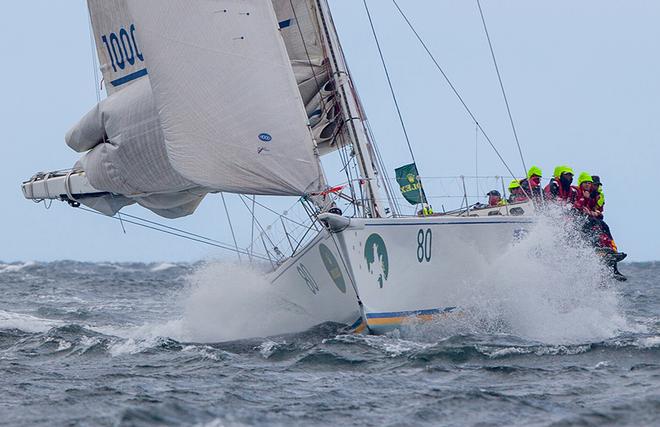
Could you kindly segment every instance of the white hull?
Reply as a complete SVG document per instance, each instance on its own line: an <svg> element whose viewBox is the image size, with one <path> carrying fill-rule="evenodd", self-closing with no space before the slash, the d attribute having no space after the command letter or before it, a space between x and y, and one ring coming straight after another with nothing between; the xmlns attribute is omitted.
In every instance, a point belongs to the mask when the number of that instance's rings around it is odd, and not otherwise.
<svg viewBox="0 0 660 427"><path fill-rule="evenodd" d="M278 293L283 296L300 311L304 313L306 320L304 324L300 324L298 330L302 331L324 322L337 322L358 327L362 319L357 296L354 288L351 283L349 274L343 262L336 244L337 236L327 230L323 230L303 249L298 252L273 272L270 277L271 283L278 288ZM323 256L326 260L327 269Z"/></svg>
<svg viewBox="0 0 660 427"><path fill-rule="evenodd" d="M353 325L358 331L365 328L374 333L382 333L397 327L407 318L416 317L424 319L454 311L457 307L460 290L480 279L485 267L500 268L491 264L511 245L526 232L535 219L529 216L453 217L431 217L384 219L347 219L332 215L324 215L331 231L323 231L307 248L276 271L271 282L292 298L291 302L303 307L310 315L310 324L301 326L309 327L325 321L334 321ZM327 248L333 256L327 256Z"/></svg>

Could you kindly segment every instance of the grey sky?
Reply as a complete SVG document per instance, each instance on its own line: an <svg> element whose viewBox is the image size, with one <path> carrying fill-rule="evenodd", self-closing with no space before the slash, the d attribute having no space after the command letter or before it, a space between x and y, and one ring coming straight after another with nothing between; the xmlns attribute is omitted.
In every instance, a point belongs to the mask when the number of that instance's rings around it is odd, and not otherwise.
<svg viewBox="0 0 660 427"><path fill-rule="evenodd" d="M601 175L607 196L606 216L619 246L634 260L660 259L660 226L655 218L660 210L656 168L660 157L660 3L655 1L576 1L482 0L484 10L528 165L537 163L548 177L557 163ZM2 196L0 260L191 260L228 255L206 247L129 226L124 235L118 223L55 203L49 211L22 198L18 184L36 171L70 167L78 156L63 143L63 133L96 103L87 15L84 1L10 2L4 6L0 37L2 96L0 103L0 127L2 134L0 192ZM475 127L388 0L370 0L372 12L404 114L422 176L473 175L475 168ZM515 172L523 174L476 5L476 0L398 0ZM389 171L410 160L360 0L331 0L334 16L359 91ZM231 238L218 196L208 198L194 216L170 223L229 242ZM505 169L482 139L478 148L480 174L505 174ZM150 216L139 208L130 208L129 212ZM244 231L248 223L238 220L237 227Z"/></svg>

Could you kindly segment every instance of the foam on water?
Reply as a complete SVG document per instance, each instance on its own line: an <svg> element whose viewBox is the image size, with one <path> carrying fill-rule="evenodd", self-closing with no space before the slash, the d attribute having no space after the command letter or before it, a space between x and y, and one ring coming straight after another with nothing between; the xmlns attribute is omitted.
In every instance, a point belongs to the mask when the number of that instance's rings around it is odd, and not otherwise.
<svg viewBox="0 0 660 427"><path fill-rule="evenodd" d="M174 319L156 324L103 331L108 333L130 339L131 343L118 351L133 351L133 346L141 347L146 345L156 337L168 337L178 341L204 343L269 336L284 333L301 331L300 324L309 324L301 321L308 315L289 302L269 282L262 267L228 262L216 261L204 264L188 277L188 286L176 296L180 314Z"/></svg>
<svg viewBox="0 0 660 427"><path fill-rule="evenodd" d="M36 262L32 261L28 261L23 263L3 264L0 264L0 273L13 273L21 271L26 268L29 267L36 265Z"/></svg>
<svg viewBox="0 0 660 427"><path fill-rule="evenodd" d="M157 265L156 265L149 270L152 272L156 272L165 271L177 267L177 265L172 263L161 263Z"/></svg>
<svg viewBox="0 0 660 427"><path fill-rule="evenodd" d="M11 311L0 310L0 330L15 329L32 333L45 332L54 327L62 326L64 323L60 321L40 318L27 314L11 312Z"/></svg>

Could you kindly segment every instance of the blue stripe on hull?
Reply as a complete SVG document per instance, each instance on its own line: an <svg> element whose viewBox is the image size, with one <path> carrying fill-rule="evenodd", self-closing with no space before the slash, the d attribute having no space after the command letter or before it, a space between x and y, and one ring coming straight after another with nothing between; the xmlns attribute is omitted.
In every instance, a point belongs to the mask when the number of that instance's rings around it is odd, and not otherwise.
<svg viewBox="0 0 660 427"><path fill-rule="evenodd" d="M454 311L458 307L445 307L447 308L426 309L422 310L406 311L395 312L373 313L367 313L366 315L367 319L376 318L392 318L411 317L428 315L432 315L450 312Z"/></svg>
<svg viewBox="0 0 660 427"><path fill-rule="evenodd" d="M445 308L429 309L409 311L374 313L366 313L367 325L370 332L378 334L386 333L399 328L405 320L411 320L430 321L440 316L446 316L457 312L457 307L447 307Z"/></svg>

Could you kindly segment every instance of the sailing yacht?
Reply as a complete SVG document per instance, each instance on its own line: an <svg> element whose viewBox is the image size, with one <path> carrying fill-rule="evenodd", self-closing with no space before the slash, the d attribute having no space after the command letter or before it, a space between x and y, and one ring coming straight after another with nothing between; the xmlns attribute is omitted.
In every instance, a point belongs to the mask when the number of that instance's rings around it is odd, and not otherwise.
<svg viewBox="0 0 660 427"><path fill-rule="evenodd" d="M66 145L83 155L71 169L36 174L21 186L27 200L59 200L114 217L124 207L135 203L167 219L191 215L209 193L233 193L253 198L257 196L297 196L309 217L309 228L287 255L260 231L265 253L235 248L252 259L264 259L270 265L269 280L291 304L308 315L300 330L328 321L344 323L358 331L385 332L412 318L424 319L450 315L457 309L456 290L468 285L481 266L490 264L534 224L532 202L518 205L515 210L504 207L430 215L402 215L370 131L334 25L327 0L88 0L93 33L107 95L66 134ZM341 186L329 184L323 165L325 156L338 155L347 178Z"/></svg>

